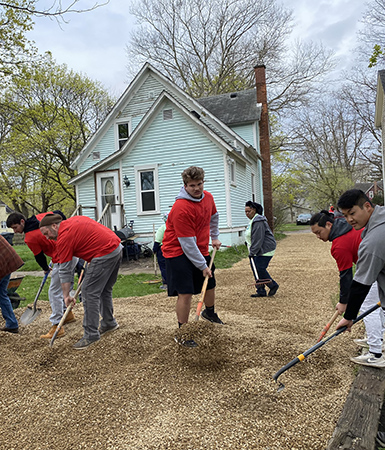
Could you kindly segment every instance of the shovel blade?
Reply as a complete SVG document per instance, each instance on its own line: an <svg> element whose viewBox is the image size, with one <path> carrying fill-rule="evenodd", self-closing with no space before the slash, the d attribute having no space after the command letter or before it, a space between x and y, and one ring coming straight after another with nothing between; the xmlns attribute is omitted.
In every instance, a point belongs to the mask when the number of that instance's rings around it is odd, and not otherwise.
<svg viewBox="0 0 385 450"><path fill-rule="evenodd" d="M28 307L26 311L22 314L19 320L22 325L27 325L33 322L41 313L41 309L38 309L34 310L30 307Z"/></svg>

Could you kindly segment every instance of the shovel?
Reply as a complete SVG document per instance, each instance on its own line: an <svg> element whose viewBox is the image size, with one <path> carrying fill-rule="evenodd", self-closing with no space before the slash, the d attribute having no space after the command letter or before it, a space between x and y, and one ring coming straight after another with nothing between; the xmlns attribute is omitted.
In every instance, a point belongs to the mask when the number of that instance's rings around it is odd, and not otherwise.
<svg viewBox="0 0 385 450"><path fill-rule="evenodd" d="M195 321L198 321L200 316L205 295L208 283L209 276L207 274L206 276L203 285L199 301L197 307L196 312ZM214 247L213 250L210 262L208 267L209 267L210 271L211 269L214 259L217 249L218 248Z"/></svg>
<svg viewBox="0 0 385 450"><path fill-rule="evenodd" d="M333 334L323 340L322 340L309 349L303 353L299 355L283 367L272 377L278 384L278 377L283 373L295 365L299 362L305 360L306 357L331 340L332 339L347 330L346 326L336 330ZM382 305L379 301L378 303L363 313L353 320L353 324L354 324L361 320L368 315L377 309ZM285 387L283 383L279 382L278 392L282 391Z"/></svg>
<svg viewBox="0 0 385 450"><path fill-rule="evenodd" d="M23 325L27 325L34 321L40 314L41 313L41 309L36 307L37 302L40 295L44 286L50 272L50 270L45 273L45 274L35 298L33 305L33 307L28 306L27 310L21 315L20 319L20 323ZM52 268L51 263L49 267L50 269Z"/></svg>

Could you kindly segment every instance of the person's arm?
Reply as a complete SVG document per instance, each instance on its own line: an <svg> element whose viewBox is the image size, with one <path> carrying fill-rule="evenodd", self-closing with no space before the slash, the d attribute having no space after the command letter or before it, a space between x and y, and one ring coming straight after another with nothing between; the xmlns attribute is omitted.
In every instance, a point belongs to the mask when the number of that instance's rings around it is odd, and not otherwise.
<svg viewBox="0 0 385 450"><path fill-rule="evenodd" d="M205 259L199 249L196 243L196 236L192 237L183 237L177 238L180 244L184 253L191 262L199 269L203 271L207 268L207 264Z"/></svg>
<svg viewBox="0 0 385 450"><path fill-rule="evenodd" d="M339 272L340 278L340 296L339 301L336 306L336 310L338 310L339 314L343 314L346 310L347 305L348 301L349 292L353 278L353 273L352 268L348 268L350 269L343 270Z"/></svg>
<svg viewBox="0 0 385 450"><path fill-rule="evenodd" d="M36 261L45 273L49 271L49 266L48 268L47 260L46 256L43 251L36 255L35 254L35 259Z"/></svg>
<svg viewBox="0 0 385 450"><path fill-rule="evenodd" d="M353 324L353 320L357 317L359 310L369 291L371 286L362 284L354 280L353 279L349 293L348 302L345 314L343 319L337 325L336 329L346 326L349 333Z"/></svg>
<svg viewBox="0 0 385 450"><path fill-rule="evenodd" d="M263 222L262 221L258 221L258 222L253 221L251 225L251 244L249 250L249 255L252 256L258 255L258 254L261 250L263 244L264 234L264 227L262 226Z"/></svg>
<svg viewBox="0 0 385 450"><path fill-rule="evenodd" d="M71 284L73 280L73 275L72 260L67 262L60 264L59 269L59 275L61 283L63 293L64 301L67 307L72 303L73 305L77 302L73 297L70 296Z"/></svg>

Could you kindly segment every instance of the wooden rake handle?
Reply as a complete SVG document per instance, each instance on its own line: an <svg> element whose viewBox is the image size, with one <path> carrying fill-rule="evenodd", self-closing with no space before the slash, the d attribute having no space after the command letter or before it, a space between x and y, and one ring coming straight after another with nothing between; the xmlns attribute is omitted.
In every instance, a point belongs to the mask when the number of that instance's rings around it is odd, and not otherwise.
<svg viewBox="0 0 385 450"><path fill-rule="evenodd" d="M57 335L62 327L69 313L73 308L73 303L72 303L67 307L66 311L62 317L53 335L50 342L50 347L52 347ZM76 300L81 290L83 279L84 274L87 263L85 262L82 268L82 271L79 277L78 286L75 293L73 298Z"/></svg>
<svg viewBox="0 0 385 450"><path fill-rule="evenodd" d="M195 321L198 321L199 319L202 308L205 295L207 288L209 276L207 274L206 276L203 285L199 301L198 302L197 308L196 310ZM217 249L218 248L214 247L213 250L210 262L208 268L211 270Z"/></svg>
<svg viewBox="0 0 385 450"><path fill-rule="evenodd" d="M339 311L337 310L336 310L329 322L326 325L322 331L317 341L317 343L321 341L330 328L333 323L339 315Z"/></svg>

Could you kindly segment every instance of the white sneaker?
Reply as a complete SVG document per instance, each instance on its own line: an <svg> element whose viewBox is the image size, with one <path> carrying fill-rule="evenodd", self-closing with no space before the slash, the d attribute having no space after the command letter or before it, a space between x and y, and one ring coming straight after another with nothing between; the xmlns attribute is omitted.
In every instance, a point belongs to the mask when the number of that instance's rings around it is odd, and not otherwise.
<svg viewBox="0 0 385 450"><path fill-rule="evenodd" d="M362 365L374 367L379 368L385 368L385 359L383 355L379 358L376 358L372 353L368 352L368 353L358 356L359 357L350 358L351 361Z"/></svg>
<svg viewBox="0 0 385 450"><path fill-rule="evenodd" d="M354 339L354 342L359 346L365 348L369 348L368 341L368 339L366 338L364 339ZM382 349L384 352L385 348L385 343L383 343L382 345Z"/></svg>
<svg viewBox="0 0 385 450"><path fill-rule="evenodd" d="M364 339L354 339L354 341L358 346L363 347L368 347L368 339L366 338Z"/></svg>

